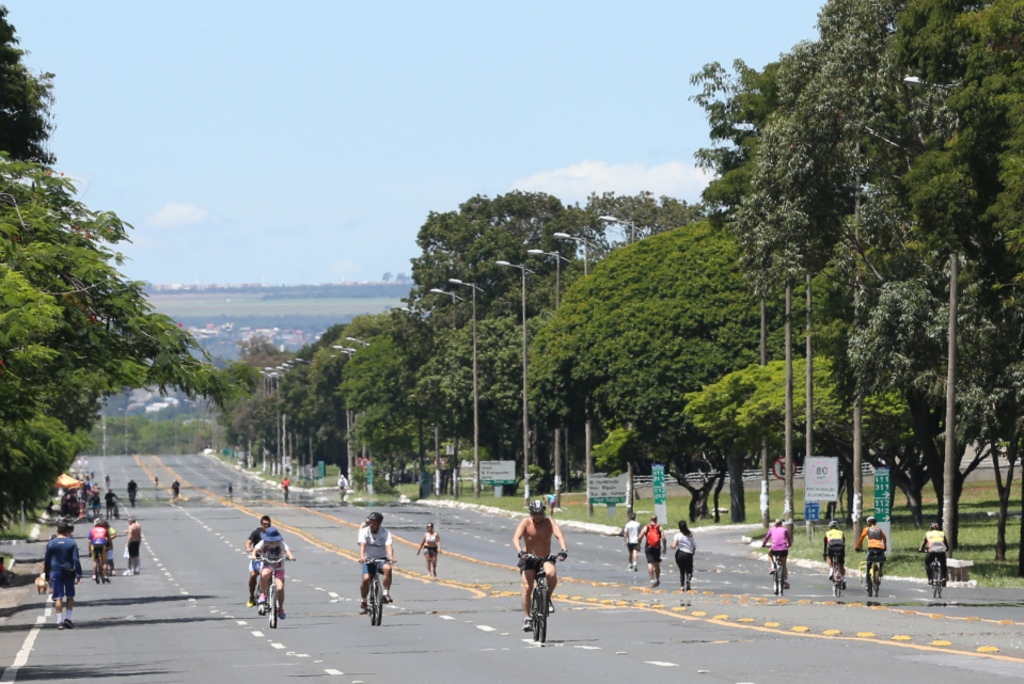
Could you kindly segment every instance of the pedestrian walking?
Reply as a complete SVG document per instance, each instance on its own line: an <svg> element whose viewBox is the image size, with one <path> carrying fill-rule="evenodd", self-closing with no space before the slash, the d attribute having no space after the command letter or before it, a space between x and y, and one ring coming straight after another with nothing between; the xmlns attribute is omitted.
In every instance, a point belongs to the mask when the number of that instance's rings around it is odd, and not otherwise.
<svg viewBox="0 0 1024 684"><path fill-rule="evenodd" d="M652 515L648 524L642 529L640 534L646 545L645 549L651 588L659 587L661 570L660 566L663 553L666 551L667 543L663 532L658 523L657 516Z"/></svg>
<svg viewBox="0 0 1024 684"><path fill-rule="evenodd" d="M691 579L693 572L693 562L696 546L693 535L685 521L679 520L679 531L674 538L670 548L675 549L675 559L680 571L680 589L688 592L691 588Z"/></svg>
<svg viewBox="0 0 1024 684"><path fill-rule="evenodd" d="M641 525L635 520L635 513L629 512L629 520L624 527L623 532L624 543L627 549L628 561L628 570L637 571L638 555L640 543L640 535Z"/></svg>
<svg viewBox="0 0 1024 684"><path fill-rule="evenodd" d="M429 577L436 577L437 559L440 549L441 540L439 535L435 531L433 523L428 523L426 527L426 531L417 550L417 556L422 551L425 557Z"/></svg>
<svg viewBox="0 0 1024 684"><path fill-rule="evenodd" d="M227 488L229 499L233 501L233 484L229 482Z"/></svg>
<svg viewBox="0 0 1024 684"><path fill-rule="evenodd" d="M75 528L65 521L60 521L57 527L57 536L48 542L44 557L44 574L49 580L52 588L57 626L59 630L75 628L72 618L76 585L82 582L82 571L77 544L71 537Z"/></svg>
<svg viewBox="0 0 1024 684"><path fill-rule="evenodd" d="M281 483L284 495L284 500L287 504L289 500L289 491L291 483L287 476L286 476Z"/></svg>
<svg viewBox="0 0 1024 684"><path fill-rule="evenodd" d="M343 473L339 473L337 485L339 490L340 502L344 504L349 484L348 480Z"/></svg>
<svg viewBox="0 0 1024 684"><path fill-rule="evenodd" d="M127 532L127 540L128 568L125 575L136 575L140 574L140 556L139 556L142 537L141 527L134 516L130 516L128 520L129 524Z"/></svg>
<svg viewBox="0 0 1024 684"><path fill-rule="evenodd" d="M175 503L177 502L180 494L180 483L175 479L172 483L171 487L173 494L173 498Z"/></svg>

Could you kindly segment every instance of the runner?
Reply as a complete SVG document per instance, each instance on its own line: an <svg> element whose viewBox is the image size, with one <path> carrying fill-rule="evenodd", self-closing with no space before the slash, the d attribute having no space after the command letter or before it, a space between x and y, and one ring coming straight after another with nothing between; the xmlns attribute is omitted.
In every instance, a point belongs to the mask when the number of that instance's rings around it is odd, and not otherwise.
<svg viewBox="0 0 1024 684"><path fill-rule="evenodd" d="M260 526L253 531L246 540L246 552L251 555L254 548L261 540L263 531L271 526L271 517L264 515L260 521ZM254 607L256 604L255 590L258 576L260 572L260 563L251 559L248 563L249 574L249 595L247 607Z"/></svg>
<svg viewBox="0 0 1024 684"><path fill-rule="evenodd" d="M629 511L629 520L626 524L623 530L624 543L627 549L628 561L628 570L637 571L638 556L641 525L635 519L635 512Z"/></svg>
<svg viewBox="0 0 1024 684"><path fill-rule="evenodd" d="M287 476L283 480L281 484L284 494L284 498L286 504L289 500L289 495L290 481Z"/></svg>
<svg viewBox="0 0 1024 684"><path fill-rule="evenodd" d="M648 563L648 569L650 581L650 587L654 588L660 585L660 576L661 570L660 565L663 553L667 550L667 541L662 530L658 524L657 516L652 515L648 524L640 531L640 535L645 543L645 556Z"/></svg>
<svg viewBox="0 0 1024 684"><path fill-rule="evenodd" d="M690 579L693 573L693 562L696 546L693 535L685 521L679 520L679 531L674 538L670 548L675 550L675 559L680 571L680 590L690 591L691 587Z"/></svg>
<svg viewBox="0 0 1024 684"><path fill-rule="evenodd" d="M557 540L561 548L558 558L564 561L567 556L567 545L561 529L556 521L545 516L546 506L542 500L533 500L529 506L530 516L520 521L513 536L513 545L519 556L518 566L521 572L522 588L522 606L524 614L523 632L531 631L530 605L536 574L542 563L549 589L552 595L557 585L557 575L555 564L548 559L551 555L551 540L553 535ZM549 601L549 612L554 612L554 606ZM538 558L526 558L528 553Z"/></svg>
<svg viewBox="0 0 1024 684"><path fill-rule="evenodd" d="M422 550L424 553L429 577L436 577L437 559L440 549L440 537L434 530L434 523L427 523L426 532L417 551L418 556Z"/></svg>
<svg viewBox="0 0 1024 684"><path fill-rule="evenodd" d="M72 615L76 585L81 583L83 574L77 544L71 537L75 527L62 520L57 526L57 537L49 541L46 547L44 559L44 574L50 581L58 630L73 629Z"/></svg>
<svg viewBox="0 0 1024 684"><path fill-rule="evenodd" d="M171 487L173 494L173 499L176 504L180 494L180 489L181 485L176 479L172 483Z"/></svg>

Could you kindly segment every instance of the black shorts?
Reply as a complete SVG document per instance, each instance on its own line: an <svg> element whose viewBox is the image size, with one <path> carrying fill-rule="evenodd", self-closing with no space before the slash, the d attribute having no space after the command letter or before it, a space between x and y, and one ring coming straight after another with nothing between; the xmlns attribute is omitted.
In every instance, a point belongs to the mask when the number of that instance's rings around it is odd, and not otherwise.
<svg viewBox="0 0 1024 684"><path fill-rule="evenodd" d="M662 559L661 556L661 550L660 546L653 546L655 547L648 546L645 550L646 559L648 563L660 563Z"/></svg>
<svg viewBox="0 0 1024 684"><path fill-rule="evenodd" d="M637 551L639 547L639 543L628 543L626 544L627 548L627 551L631 554L636 551Z"/></svg>
<svg viewBox="0 0 1024 684"><path fill-rule="evenodd" d="M829 549L828 553L828 557L832 559L834 563L845 565L845 549Z"/></svg>
<svg viewBox="0 0 1024 684"><path fill-rule="evenodd" d="M520 558L518 562L518 566L521 573L528 570L535 572L543 568L546 558Z"/></svg>
<svg viewBox="0 0 1024 684"><path fill-rule="evenodd" d="M127 546L129 558L138 558L139 556L140 544L142 543L139 541L129 541Z"/></svg>
<svg viewBox="0 0 1024 684"><path fill-rule="evenodd" d="M770 550L768 554L774 556L777 558L786 558L788 555L788 548L783 550Z"/></svg>

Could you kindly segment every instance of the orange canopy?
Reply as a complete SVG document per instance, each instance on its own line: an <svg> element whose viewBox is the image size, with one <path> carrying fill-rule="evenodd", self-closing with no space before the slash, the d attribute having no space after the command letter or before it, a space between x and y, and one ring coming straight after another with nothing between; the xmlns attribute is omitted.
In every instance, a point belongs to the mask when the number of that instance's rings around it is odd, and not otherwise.
<svg viewBox="0 0 1024 684"><path fill-rule="evenodd" d="M82 482L66 474L61 474L56 481L55 487L67 489L72 489L79 488L83 486Z"/></svg>

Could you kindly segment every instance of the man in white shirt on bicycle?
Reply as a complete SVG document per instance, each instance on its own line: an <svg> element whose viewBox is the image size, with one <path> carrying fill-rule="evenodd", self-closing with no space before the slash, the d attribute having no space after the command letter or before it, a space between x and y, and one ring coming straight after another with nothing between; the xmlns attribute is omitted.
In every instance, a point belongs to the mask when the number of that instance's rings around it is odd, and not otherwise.
<svg viewBox="0 0 1024 684"><path fill-rule="evenodd" d="M372 576L377 570L377 565L373 561L386 560L382 567L384 591L383 599L384 603L393 603L389 593L392 581L392 563L396 562L394 558L392 534L382 526L383 516L380 512L372 512L367 516L365 525L359 528L357 539L359 546L362 575L361 590L361 614L367 614L368 610L366 601Z"/></svg>

